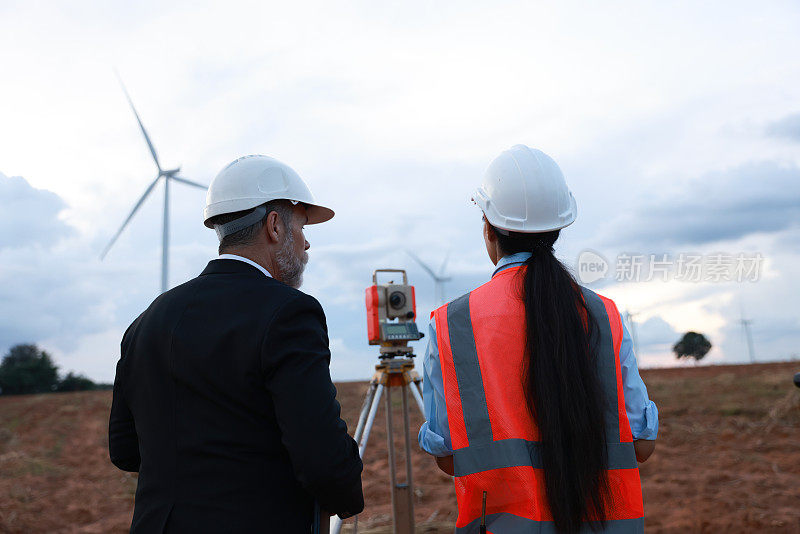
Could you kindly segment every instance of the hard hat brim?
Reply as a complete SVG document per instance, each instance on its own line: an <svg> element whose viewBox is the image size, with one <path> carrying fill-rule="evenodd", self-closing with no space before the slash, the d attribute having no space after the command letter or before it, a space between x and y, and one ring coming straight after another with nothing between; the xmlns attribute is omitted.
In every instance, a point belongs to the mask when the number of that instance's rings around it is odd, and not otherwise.
<svg viewBox="0 0 800 534"><path fill-rule="evenodd" d="M204 225L209 228L213 229L214 225L210 222L215 216L236 211L242 211L249 210L266 203L263 199L243 199L248 203L241 205L242 200L238 199L231 202L225 203L219 203L223 206L218 205L207 207L204 214ZM302 203L306 208L308 219L307 224L317 224L329 221L334 217L335 212L329 208L322 206L295 199L285 199L295 204Z"/></svg>
<svg viewBox="0 0 800 534"><path fill-rule="evenodd" d="M311 204L305 204L308 220L307 224L317 224L326 222L334 218L335 212L329 208L322 206Z"/></svg>

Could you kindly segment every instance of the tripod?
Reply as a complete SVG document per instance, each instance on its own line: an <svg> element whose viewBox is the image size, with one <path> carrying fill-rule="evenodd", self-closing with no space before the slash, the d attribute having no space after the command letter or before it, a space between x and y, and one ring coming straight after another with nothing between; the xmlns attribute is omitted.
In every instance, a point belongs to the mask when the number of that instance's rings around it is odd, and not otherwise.
<svg viewBox="0 0 800 534"><path fill-rule="evenodd" d="M408 391L410 390L420 410L424 414L421 390L421 380L414 370L413 352L410 347L393 347L394 350L382 347L380 361L376 366L360 415L354 438L359 446L359 454L362 459L380 402L381 397L385 391L386 407L387 439L394 526L394 534L413 534L414 528L413 495L414 495L412 473ZM405 483L398 483L397 478L393 432L392 391L400 388L402 403L405 450L406 476ZM332 521L331 534L339 534L342 526L342 520L336 517ZM357 515L355 525L357 531Z"/></svg>

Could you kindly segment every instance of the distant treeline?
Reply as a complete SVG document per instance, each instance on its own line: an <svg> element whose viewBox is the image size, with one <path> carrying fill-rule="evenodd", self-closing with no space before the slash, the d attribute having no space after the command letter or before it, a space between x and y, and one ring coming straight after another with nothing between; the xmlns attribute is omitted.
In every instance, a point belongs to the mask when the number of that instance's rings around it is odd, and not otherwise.
<svg viewBox="0 0 800 534"><path fill-rule="evenodd" d="M112 389L112 384L99 384L82 375L70 372L62 377L59 376L58 368L54 363L50 355L45 351L41 350L34 344L21 344L13 346L0 362L0 395L80 391L106 389Z"/></svg>

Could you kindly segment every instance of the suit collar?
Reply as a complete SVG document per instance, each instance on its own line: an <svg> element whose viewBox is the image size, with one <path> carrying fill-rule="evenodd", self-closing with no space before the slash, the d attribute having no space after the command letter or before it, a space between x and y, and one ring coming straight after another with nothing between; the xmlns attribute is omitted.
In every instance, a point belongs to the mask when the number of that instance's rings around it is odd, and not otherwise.
<svg viewBox="0 0 800 534"><path fill-rule="evenodd" d="M217 259L232 259L237 261L241 261L250 265L254 267L264 274L267 278L272 278L272 275L263 267L252 260L246 257L238 255L225 253L220 255Z"/></svg>
<svg viewBox="0 0 800 534"><path fill-rule="evenodd" d="M274 280L267 277L255 267L245 262L232 259L214 259L209 262L205 269L201 272L200 276L212 274L252 274L267 280Z"/></svg>

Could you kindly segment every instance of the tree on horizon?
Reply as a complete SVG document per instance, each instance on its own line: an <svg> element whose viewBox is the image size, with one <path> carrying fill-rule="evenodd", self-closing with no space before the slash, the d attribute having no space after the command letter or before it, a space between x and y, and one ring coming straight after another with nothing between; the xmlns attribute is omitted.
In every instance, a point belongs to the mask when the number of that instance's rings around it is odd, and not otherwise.
<svg viewBox="0 0 800 534"><path fill-rule="evenodd" d="M97 384L85 376L71 371L60 380L57 367L50 354L33 344L28 343L13 346L3 358L0 364L0 394L5 395L80 391L100 389L110 389L110 385L102 384Z"/></svg>
<svg viewBox="0 0 800 534"><path fill-rule="evenodd" d="M12 347L0 363L0 393L5 394L23 394L52 392L58 387L58 368L54 363L50 355L45 351L40 349L34 344L19 344Z"/></svg>
<svg viewBox="0 0 800 534"><path fill-rule="evenodd" d="M63 392L84 391L98 389L98 385L94 383L91 379L83 375L74 373L71 371L59 381L57 388L57 392Z"/></svg>
<svg viewBox="0 0 800 534"><path fill-rule="evenodd" d="M680 340L674 345L672 350L676 355L676 359L694 359L695 363L702 359L710 350L712 346L711 342L701 333L691 331L684 334Z"/></svg>

